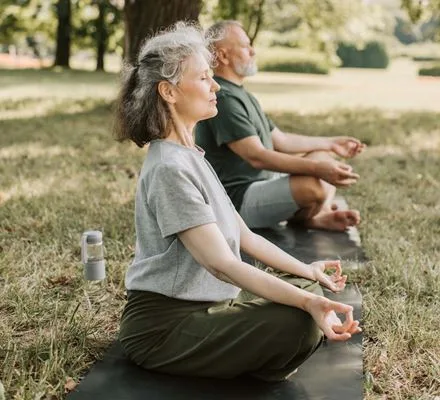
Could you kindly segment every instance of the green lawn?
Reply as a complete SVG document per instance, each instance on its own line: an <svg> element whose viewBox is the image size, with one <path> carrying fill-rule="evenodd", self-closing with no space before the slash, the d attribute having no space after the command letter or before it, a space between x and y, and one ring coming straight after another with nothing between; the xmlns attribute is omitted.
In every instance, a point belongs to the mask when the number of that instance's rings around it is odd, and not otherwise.
<svg viewBox="0 0 440 400"><path fill-rule="evenodd" d="M116 335L119 317L124 303L124 272L134 252L133 198L137 173L146 152L131 145L120 145L111 138L112 100L116 92L117 75L79 72L20 71L0 71L0 247L0 378L6 389L8 399L62 399L67 377L78 380ZM370 399L432 399L440 393L440 222L440 101L439 80L418 80L408 73L406 86L403 72L397 73L394 82L392 71L348 71L317 78L306 76L279 74L261 74L248 83L281 128L311 135L353 135L370 144L368 150L352 164L362 178L356 186L344 192L350 204L362 212L361 236L369 261L365 269L350 275L359 284L364 296L364 334L365 398ZM82 277L79 245L81 232L89 228L103 228L105 240L108 278L104 285L86 285ZM364 102L359 99L359 84L369 93ZM377 102L372 102L375 83ZM273 103L277 98L283 100L280 106ZM279 85L268 83L273 78Z"/></svg>

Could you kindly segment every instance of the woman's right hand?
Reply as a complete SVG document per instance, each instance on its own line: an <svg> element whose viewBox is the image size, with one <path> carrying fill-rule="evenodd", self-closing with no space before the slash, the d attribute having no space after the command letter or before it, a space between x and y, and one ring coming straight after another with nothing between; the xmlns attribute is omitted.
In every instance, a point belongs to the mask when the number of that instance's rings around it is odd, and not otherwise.
<svg viewBox="0 0 440 400"><path fill-rule="evenodd" d="M361 332L361 328L359 326L359 321L353 319L353 307L342 303L332 301L322 296L314 296L305 304L305 310L310 314L329 340L342 341L348 340L354 334ZM338 313L345 314L345 320L343 323L336 314Z"/></svg>

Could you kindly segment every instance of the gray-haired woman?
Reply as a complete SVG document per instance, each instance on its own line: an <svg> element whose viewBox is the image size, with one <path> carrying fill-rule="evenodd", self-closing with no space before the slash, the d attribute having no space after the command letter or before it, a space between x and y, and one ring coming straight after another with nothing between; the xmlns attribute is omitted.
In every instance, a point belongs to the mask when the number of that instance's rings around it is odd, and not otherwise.
<svg viewBox="0 0 440 400"><path fill-rule="evenodd" d="M220 88L210 76L211 57L203 33L194 26L179 23L172 28L150 39L142 46L137 65L127 68L118 104L117 133L119 140L131 139L140 147L149 144L148 152L138 180L135 208L136 233L137 237L135 257L126 274L128 300L121 319L120 341L127 355L137 364L147 369L174 374L226 378L246 374L268 381L283 380L316 350L322 339L322 330L329 339L345 340L360 330L352 315L352 307L323 298L319 283L335 291L343 290L346 281L338 261L323 261L306 265L287 254L268 241L250 231L235 210L209 163L205 160L203 150L195 145L192 133L196 122L217 115L215 92ZM240 249L263 263L286 273L282 280L241 261ZM338 318L335 312L347 315L344 324ZM335 269L331 276L323 272L327 269Z"/></svg>

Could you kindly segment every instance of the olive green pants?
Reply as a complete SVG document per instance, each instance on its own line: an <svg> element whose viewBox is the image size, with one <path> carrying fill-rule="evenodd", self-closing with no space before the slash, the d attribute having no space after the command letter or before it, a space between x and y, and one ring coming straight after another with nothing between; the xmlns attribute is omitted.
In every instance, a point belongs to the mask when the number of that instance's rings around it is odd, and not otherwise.
<svg viewBox="0 0 440 400"><path fill-rule="evenodd" d="M149 292L134 291L129 293L128 300L122 318L119 338L126 353L135 363L147 369L171 374L206 377L230 378L245 374L267 381L276 381L283 380L308 358L318 347L322 340L322 333L309 314L299 309L271 302L242 291L237 299L218 303L195 302L175 299ZM306 290L322 295L322 291L318 283L287 275L281 278Z"/></svg>

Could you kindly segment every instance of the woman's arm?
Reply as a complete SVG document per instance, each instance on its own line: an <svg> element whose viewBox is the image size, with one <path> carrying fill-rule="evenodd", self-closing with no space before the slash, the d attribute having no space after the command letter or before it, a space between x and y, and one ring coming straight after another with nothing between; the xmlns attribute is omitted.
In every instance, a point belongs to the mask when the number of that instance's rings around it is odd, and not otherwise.
<svg viewBox="0 0 440 400"><path fill-rule="evenodd" d="M352 306L336 302L303 290L237 259L230 248L221 232L214 222L189 229L178 234L180 240L197 262L209 270L215 277L226 282L231 283L256 295L271 301L299 308L310 313L318 325L330 340L346 340L359 330L357 321L353 321ZM345 313L346 317L344 324L335 323L335 312Z"/></svg>
<svg viewBox="0 0 440 400"><path fill-rule="evenodd" d="M237 211L236 216L238 220L240 228L240 241L241 249L250 256L275 269L312 280L318 281L323 285L334 292L338 292L344 289L347 276L342 275L342 269L339 260L329 261L321 261L315 262L309 265L298 260L269 241L262 237L252 232L247 226ZM332 275L325 274L325 270L335 270Z"/></svg>
<svg viewBox="0 0 440 400"><path fill-rule="evenodd" d="M239 260L233 253L215 222L189 229L179 234L179 238L198 263L202 265L206 268L217 278L232 284L266 299L305 310L307 301L317 295L313 294L295 287L294 286Z"/></svg>
<svg viewBox="0 0 440 400"><path fill-rule="evenodd" d="M240 229L240 249L250 256L275 269L312 280L316 280L310 267L310 266L298 260L261 236L254 233L249 229L237 211L236 216L238 220Z"/></svg>

